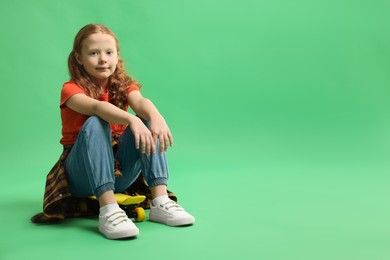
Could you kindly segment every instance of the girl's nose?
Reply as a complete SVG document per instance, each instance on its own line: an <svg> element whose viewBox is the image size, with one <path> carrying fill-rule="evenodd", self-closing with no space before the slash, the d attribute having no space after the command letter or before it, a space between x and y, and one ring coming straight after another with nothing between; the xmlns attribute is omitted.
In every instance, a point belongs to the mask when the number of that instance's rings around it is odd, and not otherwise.
<svg viewBox="0 0 390 260"><path fill-rule="evenodd" d="M100 55L99 59L99 63L102 64L106 63L107 61L106 57L104 55Z"/></svg>

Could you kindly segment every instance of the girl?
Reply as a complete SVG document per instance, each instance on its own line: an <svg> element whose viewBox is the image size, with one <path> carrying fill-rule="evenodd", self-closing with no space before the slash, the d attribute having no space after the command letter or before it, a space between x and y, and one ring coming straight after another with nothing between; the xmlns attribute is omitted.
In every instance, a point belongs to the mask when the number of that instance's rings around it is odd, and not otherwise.
<svg viewBox="0 0 390 260"><path fill-rule="evenodd" d="M118 39L111 30L101 24L89 24L81 29L76 36L73 47L68 59L68 64L71 80L63 85L60 104L62 124L62 137L60 142L66 148L59 161L48 175L45 193L44 212L33 217L33 222L44 222L51 219L60 219L72 210L82 212L84 207L75 205L69 206L74 198L84 198L95 194L99 203L99 231L108 238L113 239L138 236L139 230L118 205L113 192L124 192L138 180L141 172L151 193L149 220L173 226L189 225L194 223L195 219L173 200L175 196L169 196L167 189L168 172L166 154L169 145L173 146L173 137L164 119L150 100L143 97L140 92L140 85L127 74L124 68L124 63L120 56ZM67 206L54 206L59 200L64 201L67 197ZM135 116L127 112L128 106L139 116Z"/></svg>

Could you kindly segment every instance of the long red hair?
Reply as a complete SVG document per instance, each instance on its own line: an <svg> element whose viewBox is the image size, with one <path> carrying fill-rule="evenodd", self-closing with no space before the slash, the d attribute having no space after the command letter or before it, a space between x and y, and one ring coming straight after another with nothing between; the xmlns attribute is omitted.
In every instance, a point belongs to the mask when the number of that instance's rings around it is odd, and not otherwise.
<svg viewBox="0 0 390 260"><path fill-rule="evenodd" d="M115 39L118 54L120 51L119 42L115 34L107 27L101 24L89 24L80 29L75 38L72 50L68 57L68 69L70 74L71 80L77 83L85 91L87 95L93 98L99 98L103 93L103 87L95 83L94 81L85 70L83 66L77 62L76 55L81 55L82 44L85 39L92 34L97 33L102 33L110 35ZM140 89L141 87L133 78L129 76L125 69L123 60L119 57L115 72L110 77L108 86L109 98L109 102L123 109L127 103L127 92L131 84L133 83L137 84Z"/></svg>

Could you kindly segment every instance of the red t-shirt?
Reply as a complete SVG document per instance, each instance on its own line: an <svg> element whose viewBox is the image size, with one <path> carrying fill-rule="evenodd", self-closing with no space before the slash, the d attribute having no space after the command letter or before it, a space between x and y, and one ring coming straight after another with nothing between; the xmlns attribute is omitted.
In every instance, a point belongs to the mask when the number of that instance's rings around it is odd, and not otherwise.
<svg viewBox="0 0 390 260"><path fill-rule="evenodd" d="M60 141L61 144L74 144L77 138L79 132L81 128L89 116L84 115L77 112L67 107L65 103L69 98L76 94L85 94L85 91L74 82L69 81L69 82L64 83L61 93L60 105L62 125L62 137ZM111 128L113 134L122 134L125 129L126 129L127 125L110 124ZM108 92L105 92L101 97L96 100L102 101L108 101ZM128 93L139 89L136 84L132 84L129 89ZM125 110L127 111L129 105L126 105Z"/></svg>

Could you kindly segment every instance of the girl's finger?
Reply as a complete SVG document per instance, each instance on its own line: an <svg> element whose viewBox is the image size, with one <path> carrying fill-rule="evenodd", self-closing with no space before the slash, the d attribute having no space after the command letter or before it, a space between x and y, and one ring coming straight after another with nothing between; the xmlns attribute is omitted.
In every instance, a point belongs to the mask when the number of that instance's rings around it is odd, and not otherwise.
<svg viewBox="0 0 390 260"><path fill-rule="evenodd" d="M156 152L156 147L157 137L155 141L155 137L151 137L151 151L154 155Z"/></svg>
<svg viewBox="0 0 390 260"><path fill-rule="evenodd" d="M161 154L164 150L165 152L165 145L164 138L161 134L159 137L160 146L160 150L159 150Z"/></svg>
<svg viewBox="0 0 390 260"><path fill-rule="evenodd" d="M135 146L138 151L140 144L140 138L138 134L136 135L135 136Z"/></svg>
<svg viewBox="0 0 390 260"><path fill-rule="evenodd" d="M168 137L171 148L172 147L174 142L173 141L173 137L171 133L169 131L168 133Z"/></svg>
<svg viewBox="0 0 390 260"><path fill-rule="evenodd" d="M146 154L149 155L150 155L151 147L151 141L152 141L150 138L146 138Z"/></svg>
<svg viewBox="0 0 390 260"><path fill-rule="evenodd" d="M141 136L141 152L144 154L146 151L146 140L145 136Z"/></svg>
<svg viewBox="0 0 390 260"><path fill-rule="evenodd" d="M155 145L156 144L158 139L158 135L156 134L152 134L152 138Z"/></svg>
<svg viewBox="0 0 390 260"><path fill-rule="evenodd" d="M165 145L164 150L167 151L168 149L169 143L169 139L167 135L165 135L164 138L164 143Z"/></svg>

